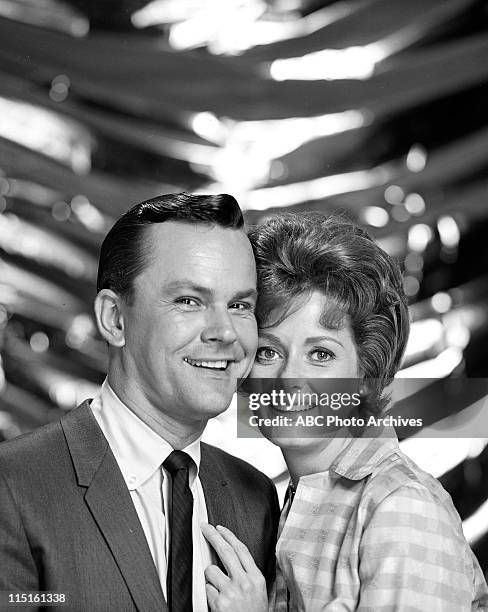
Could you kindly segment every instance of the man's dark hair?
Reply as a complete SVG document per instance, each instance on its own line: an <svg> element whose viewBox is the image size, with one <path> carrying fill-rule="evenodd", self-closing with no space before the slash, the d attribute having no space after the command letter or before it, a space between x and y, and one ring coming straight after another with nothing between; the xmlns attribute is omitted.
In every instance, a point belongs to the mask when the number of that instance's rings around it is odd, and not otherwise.
<svg viewBox="0 0 488 612"><path fill-rule="evenodd" d="M150 256L149 245L145 237L146 228L150 225L170 221L216 225L226 228L242 229L244 225L242 213L235 198L227 194L209 195L196 195L185 193L160 195L135 205L120 218L109 231L102 244L100 253L97 284L97 292L105 288L111 289L130 303L132 297L134 280L144 269Z"/></svg>

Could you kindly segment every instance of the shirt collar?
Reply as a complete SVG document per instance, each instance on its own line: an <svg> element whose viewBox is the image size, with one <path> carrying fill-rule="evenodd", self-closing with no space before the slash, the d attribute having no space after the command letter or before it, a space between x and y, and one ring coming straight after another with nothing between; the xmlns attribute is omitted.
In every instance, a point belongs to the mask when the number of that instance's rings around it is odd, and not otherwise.
<svg viewBox="0 0 488 612"><path fill-rule="evenodd" d="M395 431L392 427L386 426L384 427L370 427L366 428L361 436L352 438L339 454L336 459L330 467L330 471L334 472L340 476L353 480L360 480L370 475L383 459L399 450L398 440Z"/></svg>
<svg viewBox="0 0 488 612"><path fill-rule="evenodd" d="M90 407L108 442L120 468L125 481L130 491L136 489L152 476L173 450L170 444L155 432L128 408L117 396L106 379L101 388L99 395L92 400ZM200 437L183 449L193 460L196 467L190 469L190 486L197 476L200 463Z"/></svg>

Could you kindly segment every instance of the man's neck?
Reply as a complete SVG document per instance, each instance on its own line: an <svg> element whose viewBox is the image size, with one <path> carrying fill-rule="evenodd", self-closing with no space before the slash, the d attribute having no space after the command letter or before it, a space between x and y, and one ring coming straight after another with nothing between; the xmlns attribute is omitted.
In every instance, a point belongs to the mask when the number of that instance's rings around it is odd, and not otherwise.
<svg viewBox="0 0 488 612"><path fill-rule="evenodd" d="M172 449L179 450L185 448L201 436L206 426L207 421L203 421L194 423L183 423L176 421L155 407L152 406L150 402L140 400L128 391L124 385L120 384L118 380L108 374L108 382L112 390L121 402L158 435L171 445Z"/></svg>

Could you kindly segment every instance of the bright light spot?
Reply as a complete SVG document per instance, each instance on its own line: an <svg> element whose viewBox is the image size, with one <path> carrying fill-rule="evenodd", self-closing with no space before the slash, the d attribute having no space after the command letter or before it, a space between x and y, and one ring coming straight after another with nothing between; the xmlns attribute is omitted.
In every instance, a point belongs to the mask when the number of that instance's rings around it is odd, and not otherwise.
<svg viewBox="0 0 488 612"><path fill-rule="evenodd" d="M172 23L184 20L190 18L193 10L193 13L199 4L188 2L177 2L169 0L153 0L132 14L131 19L133 25L138 28L143 28L155 25Z"/></svg>
<svg viewBox="0 0 488 612"><path fill-rule="evenodd" d="M423 224L416 224L409 229L408 236L408 244L409 248L413 251L419 252L423 252L433 237L433 232L430 226Z"/></svg>
<svg viewBox="0 0 488 612"><path fill-rule="evenodd" d="M1 196L5 196L9 194L10 188L10 181L4 177L0 177L0 194Z"/></svg>
<svg viewBox="0 0 488 612"><path fill-rule="evenodd" d="M0 248L10 253L18 254L26 258L32 258L45 265L56 267L75 277L84 276L91 279L96 272L96 260L83 249L78 248L68 241L42 227L38 227L9 213L4 215L0 216Z"/></svg>
<svg viewBox="0 0 488 612"><path fill-rule="evenodd" d="M16 21L27 23L37 27L58 30L77 37L85 36L89 31L89 21L74 8L63 2L55 2L43 0L40 1L36 0L21 1L13 0L2 0L0 3L0 15Z"/></svg>
<svg viewBox="0 0 488 612"><path fill-rule="evenodd" d="M17 288L13 286L14 282L12 278L9 278L8 271L6 274L6 266L0 262L0 266L1 278L5 280L5 283L0 282L0 303L5 305L14 307L18 301L19 297Z"/></svg>
<svg viewBox="0 0 488 612"><path fill-rule="evenodd" d="M66 335L66 343L73 348L79 348L89 337L93 336L95 330L93 320L86 314L82 314L75 316L69 329Z"/></svg>
<svg viewBox="0 0 488 612"><path fill-rule="evenodd" d="M449 311L452 305L452 300L451 296L447 293L443 292L437 292L431 299L431 304L433 309L437 312L443 314Z"/></svg>
<svg viewBox="0 0 488 612"><path fill-rule="evenodd" d="M472 546L488 532L488 499L471 515L463 521L463 531L466 539L471 546Z"/></svg>
<svg viewBox="0 0 488 612"><path fill-rule="evenodd" d="M421 215L425 211L426 207L425 201L420 194L416 193L411 193L406 197L405 202L405 207L408 212L412 215Z"/></svg>
<svg viewBox="0 0 488 612"><path fill-rule="evenodd" d="M342 112L303 118L295 117L277 120L251 121L245 121L228 124L228 132L225 148L237 148L247 152L263 154L271 160L280 157L297 149L307 142L362 127L371 123L374 117L369 110L349 110Z"/></svg>
<svg viewBox="0 0 488 612"><path fill-rule="evenodd" d="M279 160L273 160L270 169L270 178L273 180L277 180L285 178L288 176L288 170L284 163Z"/></svg>
<svg viewBox="0 0 488 612"><path fill-rule="evenodd" d="M49 390L49 395L61 408L68 409L76 405L76 390L75 385L71 382L67 381L65 382L56 382L52 384Z"/></svg>
<svg viewBox="0 0 488 612"><path fill-rule="evenodd" d="M70 217L71 213L71 208L65 201L60 201L53 204L52 209L52 217L58 221L66 221Z"/></svg>
<svg viewBox="0 0 488 612"><path fill-rule="evenodd" d="M294 151L307 142L323 137L364 126L373 121L373 116L368 110L350 110L344 112L305 118L291 118L279 120L227 122L225 127L227 131L225 142L211 160L211 166L214 177L224 190L246 192L260 183L267 181L272 171L271 166L272 161Z"/></svg>
<svg viewBox="0 0 488 612"><path fill-rule="evenodd" d="M468 452L468 458L475 458L479 456L486 446L488 441L487 439L479 439L473 438L475 439L471 439L471 443Z"/></svg>
<svg viewBox="0 0 488 612"><path fill-rule="evenodd" d="M228 131L226 127L213 113L207 112L203 112L194 114L190 122L191 127L196 134L211 142L218 143L222 143L227 135Z"/></svg>
<svg viewBox="0 0 488 612"><path fill-rule="evenodd" d="M255 185L266 181L270 173L270 159L265 155L264 151L253 149L253 152L247 152L238 146L227 146L220 149L215 155L213 162L212 173L222 187L215 191L232 192L237 197L254 187Z"/></svg>
<svg viewBox="0 0 488 612"><path fill-rule="evenodd" d="M438 379L446 377L451 374L456 367L462 362L463 356L463 352L460 348L450 347L443 351L436 357L408 367L401 370L396 376L400 378L429 378Z"/></svg>
<svg viewBox="0 0 488 612"><path fill-rule="evenodd" d="M91 167L91 156L92 140L89 132L75 121L62 117L56 113L27 103L0 97L0 136L54 159L72 168L75 173L82 174L88 173Z"/></svg>
<svg viewBox="0 0 488 612"><path fill-rule="evenodd" d="M209 50L213 53L237 53L248 47L248 41L257 20L266 10L267 4L261 0L210 0L197 7L193 7L193 13L186 19L172 26L169 35L169 43L174 49L182 50L207 45Z"/></svg>
<svg viewBox="0 0 488 612"><path fill-rule="evenodd" d="M423 146L419 144L414 144L410 149L407 155L406 162L407 168L412 172L420 172L425 168L427 160L427 154L426 150Z"/></svg>
<svg viewBox="0 0 488 612"><path fill-rule="evenodd" d="M187 39L188 48L193 48L206 41L211 52L217 53L238 54L257 45L267 45L278 41L305 37L352 13L355 8L353 3L338 2L300 17L301 6L298 1L286 1L280 0L279 5L271 6L258 1L259 10L243 15L240 0L206 0L197 4L193 2L181 2L181 0L154 0L133 14L131 18L133 25L138 28L172 24L177 28L179 22L190 20L194 25L193 32L194 36ZM174 41L176 36L176 43L181 45L185 40L176 28L176 34L172 30L169 41ZM228 14L229 8L234 11L234 15L229 17L215 28L225 10ZM252 0L246 0L245 4L250 5ZM195 27L200 23L200 28Z"/></svg>
<svg viewBox="0 0 488 612"><path fill-rule="evenodd" d="M41 332L35 332L30 339L30 345L32 350L37 353L41 353L47 351L49 347L49 338L45 333Z"/></svg>
<svg viewBox="0 0 488 612"><path fill-rule="evenodd" d="M380 167L372 170L365 170L329 176L302 182L254 190L245 194L245 199L240 200L244 208L264 211L273 206L289 206L303 202L317 200L339 194L354 192L384 184L390 177L387 169Z"/></svg>
<svg viewBox="0 0 488 612"><path fill-rule="evenodd" d="M374 227L383 227L387 225L389 221L389 217L388 212L384 209L380 207L374 206L366 206L361 212L362 221Z"/></svg>
<svg viewBox="0 0 488 612"><path fill-rule="evenodd" d="M438 219L437 226L441 242L445 247L450 248L456 248L458 245L461 236L459 227L455 220L452 216L444 216Z"/></svg>
<svg viewBox="0 0 488 612"><path fill-rule="evenodd" d="M100 390L99 386L82 379L67 378L64 374L56 373L51 375L48 381L49 397L63 409L70 409L77 405L82 401L88 397L94 397Z"/></svg>
<svg viewBox="0 0 488 612"><path fill-rule="evenodd" d="M412 272L419 272L423 269L424 261L423 257L419 253L411 252L405 257L405 270Z"/></svg>
<svg viewBox="0 0 488 612"><path fill-rule="evenodd" d="M271 78L277 81L292 80L318 80L357 79L364 80L369 78L373 75L377 63L385 58L385 52L381 45L373 43L362 47L358 46L341 49L326 49L310 53L303 56L284 59L277 59L272 62L269 69Z"/></svg>
<svg viewBox="0 0 488 612"><path fill-rule="evenodd" d="M71 201L71 208L82 224L92 231L101 232L106 228L106 221L102 214L94 207L84 195L75 195Z"/></svg>
<svg viewBox="0 0 488 612"><path fill-rule="evenodd" d="M403 283L405 292L408 297L414 297L418 293L420 286L419 280L415 277L411 276L405 276Z"/></svg>
<svg viewBox="0 0 488 612"><path fill-rule="evenodd" d="M454 347L462 349L466 348L470 341L471 335L469 328L465 325L460 322L456 323L458 324L449 325L447 329L446 336L446 341L448 345Z"/></svg>
<svg viewBox="0 0 488 612"><path fill-rule="evenodd" d="M406 356L409 357L431 350L436 344L442 341L444 332L444 328L441 322L436 319L424 319L426 320L417 321L412 324L406 350Z"/></svg>
<svg viewBox="0 0 488 612"><path fill-rule="evenodd" d="M384 198L386 202L392 205L396 205L402 203L404 199L405 195L404 191L400 186L396 185L389 185L385 190L384 194Z"/></svg>
<svg viewBox="0 0 488 612"><path fill-rule="evenodd" d="M68 96L70 84L70 79L65 74L60 74L53 79L51 83L51 87L49 95L52 100L56 102L61 102L65 100Z"/></svg>
<svg viewBox="0 0 488 612"><path fill-rule="evenodd" d="M391 211L391 215L395 221L400 222L405 222L409 220L410 219L410 215L406 209L404 205L396 205Z"/></svg>
<svg viewBox="0 0 488 612"><path fill-rule="evenodd" d="M403 452L416 462L421 468L429 473L437 479L441 476L463 462L469 455L472 440L465 438L430 438L426 441L426 437L415 435L401 442L400 446Z"/></svg>

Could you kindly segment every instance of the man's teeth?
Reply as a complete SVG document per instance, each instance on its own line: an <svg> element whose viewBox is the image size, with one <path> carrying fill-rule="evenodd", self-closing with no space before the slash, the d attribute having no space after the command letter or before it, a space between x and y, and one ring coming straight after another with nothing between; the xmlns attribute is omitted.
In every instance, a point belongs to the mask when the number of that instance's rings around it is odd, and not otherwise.
<svg viewBox="0 0 488 612"><path fill-rule="evenodd" d="M225 369L228 364L227 360L210 361L200 360L194 360L187 358L183 359L192 366L209 368L218 369Z"/></svg>

